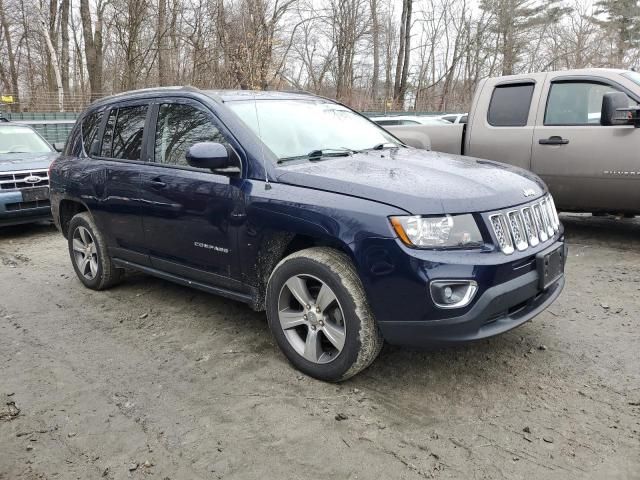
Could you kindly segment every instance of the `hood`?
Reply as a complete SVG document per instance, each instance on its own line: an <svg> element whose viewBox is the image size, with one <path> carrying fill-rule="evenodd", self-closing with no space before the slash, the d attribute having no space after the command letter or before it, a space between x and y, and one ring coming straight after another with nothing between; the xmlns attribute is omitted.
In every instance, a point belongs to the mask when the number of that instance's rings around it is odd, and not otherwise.
<svg viewBox="0 0 640 480"><path fill-rule="evenodd" d="M5 172L23 170L38 170L47 169L51 163L59 154L58 152L52 152L48 153L44 153L30 154L26 153L16 154L0 154L0 172Z"/></svg>
<svg viewBox="0 0 640 480"><path fill-rule="evenodd" d="M347 157L333 157L314 162L308 162L279 166L276 177L279 182L354 196L388 204L403 209L412 214L469 213L502 209L532 201L547 191L546 185L535 174L519 168L493 161L410 148L401 148L392 150L363 152Z"/></svg>

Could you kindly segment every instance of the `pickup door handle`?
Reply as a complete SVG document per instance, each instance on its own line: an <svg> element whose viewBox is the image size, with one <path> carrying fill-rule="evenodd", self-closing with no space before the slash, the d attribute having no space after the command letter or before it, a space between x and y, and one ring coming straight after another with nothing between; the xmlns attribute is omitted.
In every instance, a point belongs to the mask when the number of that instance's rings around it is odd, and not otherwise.
<svg viewBox="0 0 640 480"><path fill-rule="evenodd" d="M539 144L544 145L564 145L569 143L569 140L563 138L559 136L552 136L547 139L541 139L539 140Z"/></svg>
<svg viewBox="0 0 640 480"><path fill-rule="evenodd" d="M152 188L157 189L162 189L166 187L168 185L159 178L157 177L150 180L150 185L151 183Z"/></svg>

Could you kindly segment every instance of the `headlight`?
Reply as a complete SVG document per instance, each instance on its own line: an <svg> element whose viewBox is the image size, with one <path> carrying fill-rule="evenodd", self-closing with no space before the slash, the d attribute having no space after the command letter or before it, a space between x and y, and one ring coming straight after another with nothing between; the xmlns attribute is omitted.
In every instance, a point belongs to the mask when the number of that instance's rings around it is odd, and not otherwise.
<svg viewBox="0 0 640 480"><path fill-rule="evenodd" d="M483 240L473 216L469 214L452 216L448 215L435 217L417 216L400 216L390 217L393 228L403 242L410 247L425 248L461 248L481 245Z"/></svg>

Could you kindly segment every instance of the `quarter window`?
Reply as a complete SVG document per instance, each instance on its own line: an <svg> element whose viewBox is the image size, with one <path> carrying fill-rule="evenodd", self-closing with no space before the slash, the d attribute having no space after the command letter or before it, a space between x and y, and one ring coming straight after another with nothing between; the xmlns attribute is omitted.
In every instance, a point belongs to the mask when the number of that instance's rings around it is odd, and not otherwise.
<svg viewBox="0 0 640 480"><path fill-rule="evenodd" d="M98 152L95 149L97 145L99 127L103 117L103 112L97 112L89 115L82 121L82 139L85 152L90 155Z"/></svg>
<svg viewBox="0 0 640 480"><path fill-rule="evenodd" d="M140 106L123 107L116 110L111 110L104 132L101 152L101 156L111 158L134 160L140 160L142 147L142 141L147 111L148 107L145 104Z"/></svg>
<svg viewBox="0 0 640 480"><path fill-rule="evenodd" d="M161 104L159 111L155 139L155 161L159 163L183 166L188 166L186 159L186 153L191 146L200 142L214 142L227 144L225 138L213 122L211 115L190 105L189 104Z"/></svg>
<svg viewBox="0 0 640 480"><path fill-rule="evenodd" d="M605 84L593 82L558 82L552 84L548 98L544 121L544 125L600 125L603 94L620 91L614 87ZM629 104L636 104L631 99Z"/></svg>
<svg viewBox="0 0 640 480"><path fill-rule="evenodd" d="M495 88L490 102L487 119L492 126L504 127L509 126L523 126L527 125L528 118L534 87L534 83L527 83L523 84L514 84L498 86Z"/></svg>

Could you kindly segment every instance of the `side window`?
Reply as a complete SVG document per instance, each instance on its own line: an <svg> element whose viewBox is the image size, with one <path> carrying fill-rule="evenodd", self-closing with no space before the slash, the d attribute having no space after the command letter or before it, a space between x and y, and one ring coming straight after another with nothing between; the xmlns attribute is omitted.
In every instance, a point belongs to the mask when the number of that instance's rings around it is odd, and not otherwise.
<svg viewBox="0 0 640 480"><path fill-rule="evenodd" d="M85 153L89 155L97 153L94 148L97 146L98 132L103 116L103 112L97 112L89 115L83 119L81 127L82 133L82 139Z"/></svg>
<svg viewBox="0 0 640 480"><path fill-rule="evenodd" d="M145 122L148 107L145 105L119 108L113 134L111 152L111 158L125 159L130 160L140 160L142 147L142 141Z"/></svg>
<svg viewBox="0 0 640 480"><path fill-rule="evenodd" d="M620 91L609 85L593 82L558 82L552 83L547 102L544 125L579 125L600 124L600 119L603 96L607 93ZM636 103L630 99L630 104Z"/></svg>
<svg viewBox="0 0 640 480"><path fill-rule="evenodd" d="M494 89L488 110L487 119L490 125L502 127L505 126L526 126L534 88L534 83L525 83L523 84L514 84L498 86Z"/></svg>
<svg viewBox="0 0 640 480"><path fill-rule="evenodd" d="M193 145L200 142L214 142L227 144L225 138L213 122L211 115L190 105L170 103L160 105L155 136L155 161L159 163L183 166L188 166L185 156L189 148Z"/></svg>

